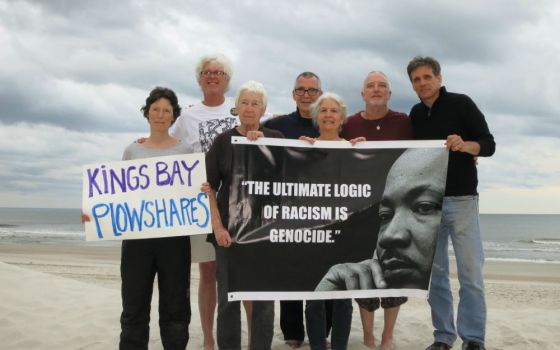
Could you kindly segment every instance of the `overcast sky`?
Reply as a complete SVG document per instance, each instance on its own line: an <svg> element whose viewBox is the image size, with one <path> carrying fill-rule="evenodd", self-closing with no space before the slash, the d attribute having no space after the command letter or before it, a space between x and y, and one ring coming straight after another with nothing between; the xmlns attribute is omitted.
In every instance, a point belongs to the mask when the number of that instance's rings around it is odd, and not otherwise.
<svg viewBox="0 0 560 350"><path fill-rule="evenodd" d="M234 64L230 95L243 81L252 80L263 82L269 94L269 113L289 113L295 108L291 95L295 75L309 69L322 77L323 90L338 93L345 99L352 113L364 108L360 93L363 78L370 70L382 70L390 77L393 92L390 108L408 113L417 100L406 75L406 64L416 54L435 56L442 65L443 82L449 91L467 93L484 113L497 142L496 155L479 161L479 182L481 213L560 213L560 41L560 1L514 1L350 1L158 1L9 1L0 0L0 207L81 207L81 167L85 164L120 159L124 147L139 136L147 134L147 124L139 111L149 91L158 84L176 90L183 107L200 100L201 94L194 77L194 65L201 55L219 52L228 55Z"/></svg>

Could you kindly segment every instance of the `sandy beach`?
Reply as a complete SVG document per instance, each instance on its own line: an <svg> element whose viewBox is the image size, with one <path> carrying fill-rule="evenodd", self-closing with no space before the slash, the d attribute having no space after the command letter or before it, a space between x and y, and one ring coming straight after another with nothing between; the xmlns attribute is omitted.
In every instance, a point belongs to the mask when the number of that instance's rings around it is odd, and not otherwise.
<svg viewBox="0 0 560 350"><path fill-rule="evenodd" d="M119 267L120 249L115 247L71 245L13 244L0 244L0 349L116 349L120 330L119 319L121 308ZM560 349L558 331L560 327L560 264L487 261L485 268L488 312L487 349ZM403 350L414 350L423 349L432 342L432 331L429 308L426 300L412 299L402 307L395 333L398 347ZM191 337L188 349L202 349L202 341L197 305L198 266L192 265L191 300L193 316L190 328ZM349 349L368 349L362 344L361 325L356 303L354 313ZM152 303L152 315L150 349L162 349L157 326L157 292ZM277 307L273 349L289 349L284 343L279 327L278 306ZM382 326L382 312L377 312L376 317L375 335L380 337ZM452 285L457 295L457 282ZM460 344L456 343L453 349L460 349ZM310 349L306 343L301 349Z"/></svg>

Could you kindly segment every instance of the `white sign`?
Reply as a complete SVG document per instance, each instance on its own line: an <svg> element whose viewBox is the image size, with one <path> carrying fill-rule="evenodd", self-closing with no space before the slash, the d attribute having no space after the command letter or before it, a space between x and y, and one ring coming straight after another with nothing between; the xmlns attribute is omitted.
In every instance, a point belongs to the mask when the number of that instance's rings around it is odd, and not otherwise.
<svg viewBox="0 0 560 350"><path fill-rule="evenodd" d="M86 241L104 240L119 240L179 236L211 233L210 207L207 195L200 191L201 184L206 181L205 157L203 153L167 156L88 165L83 167L83 213L89 215L90 221L85 223Z"/></svg>

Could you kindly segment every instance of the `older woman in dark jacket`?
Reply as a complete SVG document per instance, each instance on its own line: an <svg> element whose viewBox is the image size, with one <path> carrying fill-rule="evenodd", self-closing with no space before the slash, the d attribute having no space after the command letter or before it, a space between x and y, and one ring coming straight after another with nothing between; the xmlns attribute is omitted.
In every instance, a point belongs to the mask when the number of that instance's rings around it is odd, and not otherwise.
<svg viewBox="0 0 560 350"><path fill-rule="evenodd" d="M213 239L216 249L218 293L218 308L217 331L218 345L220 349L241 349L241 322L240 305L238 301L228 302L227 269L228 269L227 252L228 247L235 243L235 233L230 233L227 229L229 214L229 190L232 179L231 167L233 159L233 151L231 141L231 136L245 136L252 140L258 137L284 137L280 132L262 127L259 122L266 109L267 101L267 94L261 83L250 81L240 87L236 96L236 110L239 116L240 125L221 134L216 138L206 157L207 176L208 182L203 186L203 190L209 194L212 215ZM274 309L273 301L254 301L253 305L250 335L250 349L270 349L273 335Z"/></svg>

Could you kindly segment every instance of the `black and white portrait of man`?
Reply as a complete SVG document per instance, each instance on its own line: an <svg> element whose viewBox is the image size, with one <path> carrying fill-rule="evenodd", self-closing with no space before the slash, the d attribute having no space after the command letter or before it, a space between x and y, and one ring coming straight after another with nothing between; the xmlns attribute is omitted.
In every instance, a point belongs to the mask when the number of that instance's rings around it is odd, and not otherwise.
<svg viewBox="0 0 560 350"><path fill-rule="evenodd" d="M380 224L377 244L373 250L373 258L357 263L345 263L332 266L316 287L317 291L392 288L428 289L433 258L435 251L436 237L440 222L442 204L445 188L446 172L448 155L446 151L436 152L429 149L409 149L398 158L389 171L378 211Z"/></svg>

